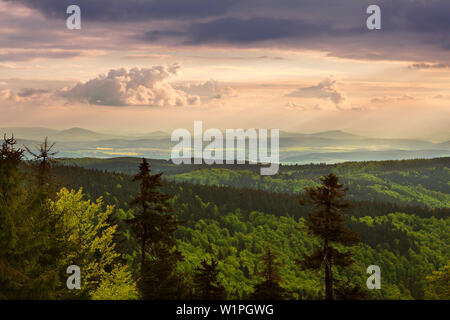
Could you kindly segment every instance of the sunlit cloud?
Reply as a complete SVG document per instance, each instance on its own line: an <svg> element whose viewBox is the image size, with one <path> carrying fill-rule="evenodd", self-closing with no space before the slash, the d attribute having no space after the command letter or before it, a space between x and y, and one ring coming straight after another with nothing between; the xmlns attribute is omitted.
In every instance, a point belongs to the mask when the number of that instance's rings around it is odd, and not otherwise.
<svg viewBox="0 0 450 320"><path fill-rule="evenodd" d="M345 99L342 93L337 90L336 85L336 80L331 79L327 78L316 85L307 87L300 88L285 95L288 97L313 98L330 100L337 106L344 102Z"/></svg>

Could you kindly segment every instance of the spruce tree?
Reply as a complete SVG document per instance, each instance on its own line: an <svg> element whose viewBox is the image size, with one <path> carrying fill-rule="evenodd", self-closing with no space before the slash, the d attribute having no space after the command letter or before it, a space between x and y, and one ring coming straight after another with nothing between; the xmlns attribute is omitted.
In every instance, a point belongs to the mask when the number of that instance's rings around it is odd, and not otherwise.
<svg viewBox="0 0 450 320"><path fill-rule="evenodd" d="M24 150L16 148L16 141L13 137L9 138L5 136L0 153L0 296L10 299L51 299L56 297L56 291L60 284L57 264L61 256L61 243L48 209L48 193L45 193L40 185L36 186L27 176L24 169L27 165L23 162Z"/></svg>
<svg viewBox="0 0 450 320"><path fill-rule="evenodd" d="M20 207L23 200L22 188L24 181L24 176L20 170L20 166L25 150L16 148L16 141L13 136L10 139L5 136L0 151L0 299L10 299L18 298L20 289L28 279L23 269L20 258L16 253L16 248L20 247L20 237L25 226L20 224Z"/></svg>
<svg viewBox="0 0 450 320"><path fill-rule="evenodd" d="M344 224L343 210L348 209L351 205L344 200L345 194L349 189L339 182L338 178L335 174L330 174L321 178L321 185L314 188L307 188L305 197L299 200L301 205L311 204L313 210L309 213L306 222L308 233L321 239L322 245L310 254L304 254L303 259L298 262L303 269L324 269L325 297L328 300L336 300L333 270L333 266L347 267L351 265L354 261L350 252L342 252L331 244L336 243L345 246L352 246L359 243L359 237L357 233L347 228Z"/></svg>
<svg viewBox="0 0 450 320"><path fill-rule="evenodd" d="M34 217L33 230L35 239L32 241L34 248L34 252L38 252L37 260L33 269L32 276L33 280L32 284L43 291L48 292L50 299L59 296L60 292L66 290L65 283L66 274L65 273L67 266L62 266L61 263L65 256L67 243L64 242L64 235L57 227L59 218L51 213L49 200L56 195L56 190L51 178L51 166L53 159L57 152L52 150L56 143L49 144L47 136L44 141L38 145L35 152L26 147L25 148L32 157L32 161L28 162L32 170L34 181L29 187L26 211L27 214ZM45 283L40 279L45 279Z"/></svg>
<svg viewBox="0 0 450 320"><path fill-rule="evenodd" d="M25 148L29 154L33 156L37 169L36 177L38 182L38 186L42 187L47 184L47 188L50 181L50 173L51 163L53 159L57 152L52 150L56 143L49 144L47 136L42 144L38 146L36 152L31 151L27 146Z"/></svg>
<svg viewBox="0 0 450 320"><path fill-rule="evenodd" d="M202 300L224 300L226 297L226 292L224 287L218 279L218 275L220 271L218 268L218 261L212 258L209 264L206 259L202 261L201 266L198 266L195 270L194 279L195 297Z"/></svg>
<svg viewBox="0 0 450 320"><path fill-rule="evenodd" d="M170 201L172 197L161 192L160 189L163 185L161 177L163 173L151 174L150 166L146 159L143 159L139 167L139 172L132 180L140 182L140 190L138 196L129 204L139 208L132 219L127 220L140 244L140 277L138 284L141 295L144 299L166 299L177 298L179 289L177 288L183 280L175 270L177 263L183 259L180 251L175 248L175 232L178 226L181 222L176 220L170 213L172 209Z"/></svg>
<svg viewBox="0 0 450 320"><path fill-rule="evenodd" d="M254 287L254 292L250 295L251 299L262 300L282 300L288 298L288 293L280 284L282 281L279 270L280 266L278 259L278 254L272 250L270 246L267 246L264 252L260 258L263 265L263 269L259 272L255 274L263 279L263 281L259 283Z"/></svg>

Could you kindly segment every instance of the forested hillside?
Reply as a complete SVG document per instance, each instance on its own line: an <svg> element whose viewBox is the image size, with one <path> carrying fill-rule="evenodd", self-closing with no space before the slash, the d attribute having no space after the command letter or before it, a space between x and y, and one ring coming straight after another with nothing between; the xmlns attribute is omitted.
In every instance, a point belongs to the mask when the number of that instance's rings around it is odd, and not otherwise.
<svg viewBox="0 0 450 320"><path fill-rule="evenodd" d="M260 267L259 258L269 243L279 255L283 285L295 298L304 299L322 298L324 293L320 273L301 270L294 261L314 246L316 240L307 235L305 225L308 209L299 205L298 200L303 188L318 185L318 177L331 172L339 174L350 188L348 193L353 205L347 214L347 226L359 233L362 243L353 249L356 262L352 269L341 272L336 277L342 283L350 282L365 287L367 266L374 264L382 268L383 289L369 291L369 298L380 298L423 299L427 285L426 276L443 267L450 257L450 232L449 169L450 159L419 160L360 163L350 163L330 166L320 165L283 167L279 178L261 178L247 167L243 169L204 168L183 173L176 172L169 174L162 191L173 196L174 213L179 219L188 221L177 230L177 246L186 259L177 268L190 275L206 256L218 260L221 271L219 276L226 289L228 298L247 298L258 280L257 274ZM106 159L103 167L101 161L95 161L98 170L87 170L80 167L57 166L53 168L55 179L62 185L76 190L82 187L88 198L95 199L102 195L106 203L115 205L117 217L125 238L132 238L131 232L123 220L133 215L128 203L138 191L138 184L131 181L131 176L117 171L132 172L119 167L120 163ZM133 245L125 241L123 252L129 264L136 268L138 255ZM160 171L167 164L157 161Z"/></svg>
<svg viewBox="0 0 450 320"><path fill-rule="evenodd" d="M257 166L175 166L167 162L132 158L104 160L88 159L51 159L56 153L46 139L36 151L27 150L34 158L31 162L24 158L25 150L18 148L14 138L5 138L0 153L0 299L365 299L448 299L448 276L450 253L449 159L420 160L297 166L283 166L277 177L261 177L256 174ZM82 285L75 291L66 289L67 268L74 265L82 270ZM368 290L366 268L372 265L381 267L381 289Z"/></svg>
<svg viewBox="0 0 450 320"><path fill-rule="evenodd" d="M166 179L181 182L218 186L229 186L270 191L270 192L296 194L303 192L305 187L317 185L320 177L329 173L333 173L339 176L346 185L350 187L348 198L355 200L369 200L427 206L435 208L450 207L450 158L439 158L427 160L414 160L392 161L350 162L331 165L299 165L289 166L281 165L279 172L276 176L259 176L259 166L255 165L187 165L177 166L168 161L160 160L152 160L152 167L155 172L163 172ZM139 160L135 158L97 159L86 158L84 159L59 159L59 163L93 169L132 174L137 172Z"/></svg>

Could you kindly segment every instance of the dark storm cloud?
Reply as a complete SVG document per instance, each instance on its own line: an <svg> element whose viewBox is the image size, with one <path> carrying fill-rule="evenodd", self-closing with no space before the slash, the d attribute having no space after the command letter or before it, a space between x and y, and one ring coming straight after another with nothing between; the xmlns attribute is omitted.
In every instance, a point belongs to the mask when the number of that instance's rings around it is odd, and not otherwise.
<svg viewBox="0 0 450 320"><path fill-rule="evenodd" d="M284 19L262 18L245 19L229 18L224 18L202 23L194 23L185 31L157 31L147 32L142 38L151 41L159 40L171 36L184 37L187 44L203 44L216 42L219 43L249 43L259 41L270 40L293 37L306 37L310 38L331 31L328 26L308 23Z"/></svg>
<svg viewBox="0 0 450 320"><path fill-rule="evenodd" d="M109 22L124 21L132 22L153 19L187 19L198 18L221 19L225 14L229 17L262 18L276 18L281 24L284 18L294 21L308 18L312 21L321 21L329 24L329 28L352 25L354 28L365 23L364 17L366 8L371 4L377 4L382 8L383 28L391 30L407 29L412 32L429 33L448 33L450 29L450 1L446 0L423 1L405 0L392 1L388 0L278 0L226 0L222 1L200 0L86 0L17 0L13 2L18 2L39 10L46 16L53 17L66 18L65 10L69 5L76 4L81 7L83 17L88 20ZM221 22L223 26L232 27L233 19L227 20L216 20L215 25Z"/></svg>
<svg viewBox="0 0 450 320"><path fill-rule="evenodd" d="M45 16L64 19L66 18L66 8L70 5L77 4L82 10L82 14L85 19L92 21L104 21L109 22L120 21L122 22L127 21L131 22L152 19L183 19L215 16L227 12L228 8L239 0L214 1L208 0L103 0L79 0L75 1L71 0L14 0L28 6L40 10Z"/></svg>
<svg viewBox="0 0 450 320"><path fill-rule="evenodd" d="M416 1L414 2L410 1L410 4L405 7L406 28L412 31L422 33L440 33L444 32L448 34L450 31L450 1L444 0L446 1Z"/></svg>
<svg viewBox="0 0 450 320"><path fill-rule="evenodd" d="M262 44L266 45L302 49L327 51L330 55L358 59L383 59L421 61L435 61L439 63L449 63L448 52L450 48L450 0L421 1L415 0L263 0L116 0L38 0L14 0L17 2L38 10L47 17L63 20L67 17L65 11L68 5L75 3L81 7L83 19L88 22L98 22L100 26L108 29L117 39L121 37L119 30L129 30L136 35L119 40L121 44L132 46L136 41L151 44L171 45L196 45L256 47ZM370 31L366 28L367 7L372 4L381 6L382 30ZM87 26L83 31L90 32Z"/></svg>
<svg viewBox="0 0 450 320"><path fill-rule="evenodd" d="M418 61L434 60L449 63L446 51L450 50L450 1L439 0L433 1L423 1L401 0L394 1L344 0L339 1L329 0L316 1L308 0L297 1L287 0L276 1L262 0L244 0L229 8L228 16L212 16L206 21L191 20L180 27L151 30L138 35L141 41L193 45L216 45L257 46L262 43L275 46L329 51L329 55L354 59L389 60L411 60ZM369 4L377 4L381 7L382 31L369 31L366 26L367 15L366 10Z"/></svg>
<svg viewBox="0 0 450 320"><path fill-rule="evenodd" d="M313 37L331 31L330 26L308 23L296 20L278 19L263 17L265 18L256 18L241 20L242 19L230 18L218 19L210 22L193 24L188 31L189 40L187 42L193 44L197 44L215 42L240 43L249 43L259 41L288 38L293 37Z"/></svg>

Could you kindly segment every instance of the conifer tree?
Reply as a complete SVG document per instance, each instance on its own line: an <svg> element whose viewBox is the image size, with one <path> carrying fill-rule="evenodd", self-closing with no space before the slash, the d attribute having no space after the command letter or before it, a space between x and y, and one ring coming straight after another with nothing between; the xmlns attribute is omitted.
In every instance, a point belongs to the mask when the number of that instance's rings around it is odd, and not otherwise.
<svg viewBox="0 0 450 320"><path fill-rule="evenodd" d="M42 187L49 182L49 178L50 174L49 173L53 157L58 153L52 150L56 143L49 144L47 136L42 144L39 145L36 152L31 151L28 147L25 147L28 153L30 153L34 158L35 163L37 163L37 174L38 186Z"/></svg>
<svg viewBox="0 0 450 320"><path fill-rule="evenodd" d="M22 197L21 189L24 178L20 171L20 164L24 154L24 150L16 148L16 141L13 136L10 139L5 136L0 151L0 299L16 298L20 289L28 278L23 272L23 268L20 264L20 259L15 253L16 248L20 245L21 228L25 228L25 226L20 224L19 214Z"/></svg>
<svg viewBox="0 0 450 320"><path fill-rule="evenodd" d="M161 193L160 189L163 185L161 177L163 173L151 174L150 166L146 159L143 159L139 167L139 173L135 175L133 181L140 181L140 190L138 195L130 204L139 208L132 219L128 220L140 244L140 278L138 284L141 294L144 299L155 299L176 298L179 290L178 286L182 280L175 270L177 263L183 259L180 251L175 248L175 232L178 226L181 222L176 220L170 213L172 209L170 201L172 197L168 195Z"/></svg>
<svg viewBox="0 0 450 320"><path fill-rule="evenodd" d="M58 152L52 151L56 143L49 144L47 136L44 141L36 148L36 152L31 151L28 147L24 147L33 158L29 163L32 169L34 181L28 185L28 192L25 210L27 216L33 217L32 231L33 239L27 240L27 243L33 244L33 251L36 255L32 270L30 270L32 280L27 286L31 288L36 286L36 290L47 293L47 296L39 296L35 298L56 298L59 294L59 290L66 290L65 286L65 282L60 276L66 272L62 269L61 262L64 258L67 244L64 241L64 236L57 227L59 218L51 213L49 200L56 195L56 191L52 183L50 171L53 158Z"/></svg>
<svg viewBox="0 0 450 320"><path fill-rule="evenodd" d="M48 213L48 194L42 192L42 187L35 188L25 173L23 159L25 150L16 148L16 140L5 136L0 153L0 296L11 299L51 299L56 297L56 291L59 284L57 265L61 252L55 244L59 242L57 232L50 224L51 219Z"/></svg>
<svg viewBox="0 0 450 320"><path fill-rule="evenodd" d="M203 300L224 300L226 297L226 292L224 287L218 279L218 274L221 272L218 268L218 261L212 258L209 264L207 260L202 260L201 266L199 266L195 269L194 280L195 294L196 298Z"/></svg>
<svg viewBox="0 0 450 320"><path fill-rule="evenodd" d="M301 205L311 204L313 209L308 215L306 222L308 233L321 239L323 245L310 254L304 254L303 259L298 262L303 269L324 269L325 297L328 300L336 300L333 272L333 266L347 267L351 265L354 261L350 252L341 252L331 244L336 243L345 246L352 246L359 243L359 237L357 233L344 226L344 218L341 211L349 208L350 204L344 200L345 194L349 189L339 182L338 178L335 174L330 174L321 178L321 186L313 188L307 188L305 197L299 200Z"/></svg>
<svg viewBox="0 0 450 320"><path fill-rule="evenodd" d="M261 255L260 260L263 265L263 269L259 272L255 274L263 279L263 281L259 283L254 287L254 291L251 295L251 299L262 300L280 300L288 298L288 293L280 284L282 281L279 270L280 264L278 260L278 254L272 250L270 246L267 246L264 253Z"/></svg>

